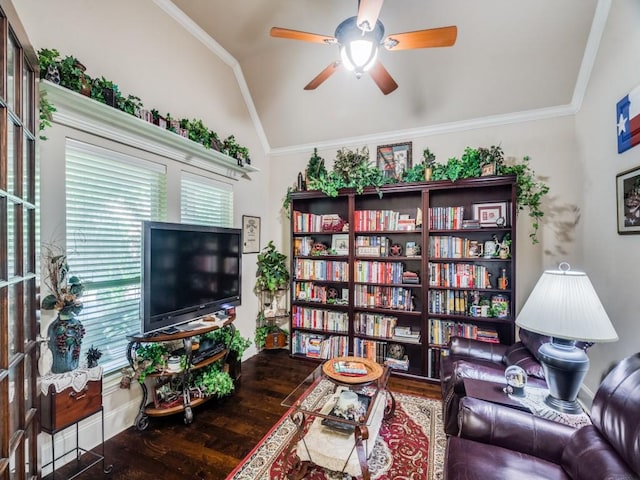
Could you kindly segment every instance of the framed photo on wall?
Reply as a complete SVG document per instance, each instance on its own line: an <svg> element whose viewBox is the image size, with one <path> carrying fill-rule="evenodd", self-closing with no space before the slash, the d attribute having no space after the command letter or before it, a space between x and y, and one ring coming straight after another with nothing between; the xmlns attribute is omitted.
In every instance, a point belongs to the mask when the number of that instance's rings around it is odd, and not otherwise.
<svg viewBox="0 0 640 480"><path fill-rule="evenodd" d="M392 177L397 179L401 178L404 171L412 167L412 142L394 144L377 146L377 167L382 170L385 177Z"/></svg>
<svg viewBox="0 0 640 480"><path fill-rule="evenodd" d="M616 176L616 194L618 234L636 234L640 233L640 167L635 168L621 173Z"/></svg>
<svg viewBox="0 0 640 480"><path fill-rule="evenodd" d="M259 253L260 249L260 217L242 215L242 222L243 248L243 253Z"/></svg>

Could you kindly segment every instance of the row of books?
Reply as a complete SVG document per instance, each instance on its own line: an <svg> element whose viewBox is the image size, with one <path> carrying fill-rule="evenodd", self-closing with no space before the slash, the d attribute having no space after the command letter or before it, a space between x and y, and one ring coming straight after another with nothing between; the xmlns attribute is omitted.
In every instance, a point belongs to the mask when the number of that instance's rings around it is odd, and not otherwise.
<svg viewBox="0 0 640 480"><path fill-rule="evenodd" d="M445 357L449 354L449 350L434 349L430 349L428 356L428 377L435 379L440 379L440 368L441 362L443 357Z"/></svg>
<svg viewBox="0 0 640 480"><path fill-rule="evenodd" d="M349 281L349 267L348 263L343 261L323 260L301 259L295 259L295 278L299 280L311 280L334 281L345 282Z"/></svg>
<svg viewBox="0 0 640 480"><path fill-rule="evenodd" d="M433 207L429 208L429 228L434 229L445 230L462 229L462 224L464 212L464 207L460 206L456 207Z"/></svg>
<svg viewBox="0 0 640 480"><path fill-rule="evenodd" d="M355 245L356 255L363 256L377 256L384 257L388 256L389 250L391 243L389 238L382 236L356 236L355 241Z"/></svg>
<svg viewBox="0 0 640 480"><path fill-rule="evenodd" d="M361 312L355 314L354 323L354 330L356 334L385 338L392 338L395 329L397 324L397 317L388 315L368 313L359 313Z"/></svg>
<svg viewBox="0 0 640 480"><path fill-rule="evenodd" d="M384 283L394 283L398 284L402 283L404 265L399 262L389 262L367 261L357 260L354 265L354 280L357 282Z"/></svg>
<svg viewBox="0 0 640 480"><path fill-rule="evenodd" d="M336 332L342 332L347 333L349 320L348 313L330 310L326 310L303 307L293 305L291 311L291 323L293 327L313 329Z"/></svg>
<svg viewBox="0 0 640 480"><path fill-rule="evenodd" d="M490 343L499 343L499 335L495 328L484 326L479 326L471 324L438 319L430 319L429 343L433 345L447 345L452 336L456 336L484 341Z"/></svg>
<svg viewBox="0 0 640 480"><path fill-rule="evenodd" d="M429 274L429 286L469 288L490 288L489 276L489 272L486 266L482 265L462 263L430 263L428 264Z"/></svg>
<svg viewBox="0 0 640 480"><path fill-rule="evenodd" d="M337 300L342 300L345 304L348 300L348 288L343 288L339 289L307 281L296 281L294 287L294 298L301 301L323 303L321 304L333 303Z"/></svg>
<svg viewBox="0 0 640 480"><path fill-rule="evenodd" d="M355 231L411 231L416 229L416 219L411 217L407 214L400 214L400 212L389 210L355 210L354 215Z"/></svg>
<svg viewBox="0 0 640 480"><path fill-rule="evenodd" d="M370 285L366 285L356 284L354 294L354 303L356 307L381 308L387 308L406 311L413 311L412 293L410 289L399 287L386 287Z"/></svg>
<svg viewBox="0 0 640 480"><path fill-rule="evenodd" d="M463 315L467 315L469 302L467 293L463 291L445 290L429 290L428 309L429 313L438 314Z"/></svg>
<svg viewBox="0 0 640 480"><path fill-rule="evenodd" d="M464 258L472 256L479 256L476 254L470 255L471 239L452 236L432 236L429 241L428 252L429 256L433 258Z"/></svg>
<svg viewBox="0 0 640 480"><path fill-rule="evenodd" d="M340 231L342 225L346 223L338 214L323 214L321 215L309 213L304 213L299 211L295 211L292 213L292 217L294 232L296 233L332 231Z"/></svg>
<svg viewBox="0 0 640 480"><path fill-rule="evenodd" d="M347 336L329 336L305 333L305 332L294 331L291 336L291 346L293 354L299 354L314 358L330 359L334 357L347 356L349 351L349 341Z"/></svg>
<svg viewBox="0 0 640 480"><path fill-rule="evenodd" d="M387 342L355 338L354 341L354 356L369 359L375 361L380 364L383 364L387 353Z"/></svg>

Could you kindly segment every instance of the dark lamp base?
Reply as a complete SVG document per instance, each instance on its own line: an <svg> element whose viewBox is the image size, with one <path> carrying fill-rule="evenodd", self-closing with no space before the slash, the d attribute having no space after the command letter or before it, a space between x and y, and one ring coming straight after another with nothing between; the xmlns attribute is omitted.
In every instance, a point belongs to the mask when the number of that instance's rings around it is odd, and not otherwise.
<svg viewBox="0 0 640 480"><path fill-rule="evenodd" d="M589 359L584 351L575 347L574 341L553 337L551 343L546 343L540 346L538 353L539 359L543 367L549 392L549 396L545 399L545 403L554 410L564 413L581 413L582 409L576 400L578 393L589 367Z"/></svg>
<svg viewBox="0 0 640 480"><path fill-rule="evenodd" d="M563 413L572 414L580 414L584 411L576 400L572 401L562 400L554 397L549 394L545 399L545 404L550 407L556 411Z"/></svg>

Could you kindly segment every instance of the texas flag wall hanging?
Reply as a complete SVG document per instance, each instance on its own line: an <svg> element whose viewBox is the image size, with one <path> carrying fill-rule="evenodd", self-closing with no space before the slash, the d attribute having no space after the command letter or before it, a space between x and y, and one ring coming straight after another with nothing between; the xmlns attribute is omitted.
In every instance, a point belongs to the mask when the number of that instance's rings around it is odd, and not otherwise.
<svg viewBox="0 0 640 480"><path fill-rule="evenodd" d="M617 103L617 127L618 153L621 153L639 144L640 144L640 84Z"/></svg>

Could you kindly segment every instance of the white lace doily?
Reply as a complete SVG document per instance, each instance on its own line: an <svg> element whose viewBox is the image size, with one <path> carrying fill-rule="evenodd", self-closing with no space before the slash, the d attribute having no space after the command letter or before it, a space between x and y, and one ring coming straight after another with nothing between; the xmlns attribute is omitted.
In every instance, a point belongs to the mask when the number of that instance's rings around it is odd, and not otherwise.
<svg viewBox="0 0 640 480"><path fill-rule="evenodd" d="M529 409L534 415L571 426L575 428L579 428L583 426L591 424L590 418L586 413L574 414L561 413L547 406L544 400L548 393L546 389L525 386L525 397L510 395L508 396L517 401Z"/></svg>
<svg viewBox="0 0 640 480"><path fill-rule="evenodd" d="M74 391L79 392L83 390L89 381L101 380L102 376L102 367L100 366L91 368L77 369L67 372L59 374L49 374L41 377L41 390L43 395L47 395L49 390L50 384L54 386L56 392L60 392L70 387L72 387Z"/></svg>

